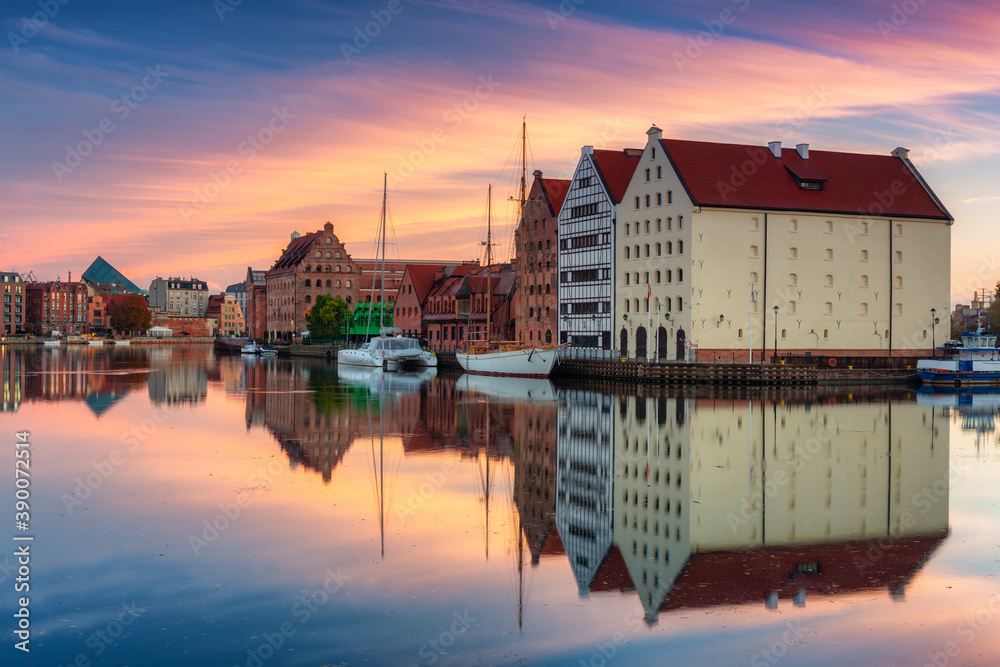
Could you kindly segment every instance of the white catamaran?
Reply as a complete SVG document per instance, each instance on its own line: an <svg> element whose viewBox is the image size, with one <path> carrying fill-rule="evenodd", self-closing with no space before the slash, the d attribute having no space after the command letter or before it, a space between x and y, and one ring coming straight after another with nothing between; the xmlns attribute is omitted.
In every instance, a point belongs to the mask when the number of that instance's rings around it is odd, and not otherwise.
<svg viewBox="0 0 1000 667"><path fill-rule="evenodd" d="M337 358L338 364L344 365L383 368L390 371L437 366L437 358L434 352L422 348L418 339L404 336L398 328L383 326L382 318L385 308L380 308L379 336L375 336L359 348L339 350ZM381 258L380 280L381 290L380 302L385 304L385 252L387 175L384 175L382 212L379 229Z"/></svg>
<svg viewBox="0 0 1000 667"><path fill-rule="evenodd" d="M487 212L486 267L487 275L486 304L486 327L483 339L469 341L465 350L456 353L457 361L465 371L471 374L528 377L548 377L559 360L559 345L534 346L526 344L522 341L493 341L491 326L491 297L493 289L491 245L491 186ZM526 149L526 125L522 122L522 173L520 183L519 220L523 225L526 199ZM523 309L525 299L524 248L520 251L521 261L519 268L519 301ZM527 224L521 232L522 245L527 234Z"/></svg>

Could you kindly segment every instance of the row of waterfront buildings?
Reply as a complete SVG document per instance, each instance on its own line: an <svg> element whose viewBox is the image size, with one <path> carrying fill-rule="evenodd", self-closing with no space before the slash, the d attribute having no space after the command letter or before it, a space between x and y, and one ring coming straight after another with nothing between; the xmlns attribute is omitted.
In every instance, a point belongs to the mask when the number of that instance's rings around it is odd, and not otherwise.
<svg viewBox="0 0 1000 667"><path fill-rule="evenodd" d="M437 350L452 350L484 330L487 304L492 308L493 337L533 343L565 343L638 358L756 360L777 352L892 356L928 353L936 341L948 338L950 321L935 329L949 309L951 227L954 220L901 147L885 155L810 150L806 143L789 148L776 141L758 146L666 139L655 125L647 131L646 147L604 151L585 145L571 179L554 179L536 171L516 234L517 257L488 267L469 261L398 260L386 263L352 257L329 222L313 233L294 234L269 270L247 268L246 279L213 297L197 279L157 278L149 288L149 306L165 327L288 341L307 329L305 317L319 294L339 295L349 303L391 301L395 327L424 338ZM108 310L91 287L58 282L49 284L29 319L51 329L67 320L76 328ZM20 300L5 322L7 333L19 331ZM183 318L204 318L217 315L214 329Z"/></svg>
<svg viewBox="0 0 1000 667"><path fill-rule="evenodd" d="M604 151L585 146L571 179L546 178L536 170L516 236L517 258L488 267L466 262L396 262L387 276L385 290L394 303L395 326L427 339L433 348L449 351L483 330L488 291L496 336L532 343L563 343L642 358L673 359L695 354L699 359L758 360L777 351L832 355L909 355L929 352L934 342L948 338L949 321L935 329L949 309L951 227L954 220L901 147L885 155L810 150L806 144L782 148L780 141L756 146L667 139L655 125L647 131L646 147ZM303 330L309 306L320 292L342 296L350 303L380 299L377 267L352 260L329 222L321 231L294 237L270 271L247 270L247 328L254 337L285 338Z"/></svg>

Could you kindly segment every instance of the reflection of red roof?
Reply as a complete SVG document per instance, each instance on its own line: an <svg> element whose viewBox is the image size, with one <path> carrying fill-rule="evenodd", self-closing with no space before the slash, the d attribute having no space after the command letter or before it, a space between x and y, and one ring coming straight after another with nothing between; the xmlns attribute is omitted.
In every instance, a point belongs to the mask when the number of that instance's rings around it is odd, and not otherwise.
<svg viewBox="0 0 1000 667"><path fill-rule="evenodd" d="M291 241L285 250L265 276L271 276L291 272L293 272L296 268L307 255L313 241L322 233L319 231L303 235Z"/></svg>
<svg viewBox="0 0 1000 667"><path fill-rule="evenodd" d="M550 204L551 211L554 216L558 216L567 192L572 181L568 179L561 179L545 178L543 177L538 179L541 184Z"/></svg>
<svg viewBox="0 0 1000 667"><path fill-rule="evenodd" d="M593 580L590 587L591 592L624 591L634 590L634 585L627 566L617 545L613 545L609 550Z"/></svg>
<svg viewBox="0 0 1000 667"><path fill-rule="evenodd" d="M610 150L594 150L593 155L599 171L605 182L615 203L620 203L633 175L643 151L643 149L632 149Z"/></svg>
<svg viewBox="0 0 1000 667"><path fill-rule="evenodd" d="M695 554L688 561L662 606L661 611L690 607L701 607L764 602L773 591L777 591L780 598L792 598L800 588L811 594L830 595L885 588L892 590L907 582L919 569L943 539L943 536L875 540L844 543L761 548L747 551Z"/></svg>
<svg viewBox="0 0 1000 667"><path fill-rule="evenodd" d="M558 556L565 555L565 549L561 540L556 523L553 521L543 547L541 554L547 556Z"/></svg>
<svg viewBox="0 0 1000 667"><path fill-rule="evenodd" d="M795 148L782 148L780 159L773 157L767 147L669 139L663 139L662 144L695 205L875 215L898 217L916 217L949 220L950 216L938 205L902 159L894 156L810 150L808 160L803 160ZM816 181L825 178L822 190L801 189L794 174Z"/></svg>

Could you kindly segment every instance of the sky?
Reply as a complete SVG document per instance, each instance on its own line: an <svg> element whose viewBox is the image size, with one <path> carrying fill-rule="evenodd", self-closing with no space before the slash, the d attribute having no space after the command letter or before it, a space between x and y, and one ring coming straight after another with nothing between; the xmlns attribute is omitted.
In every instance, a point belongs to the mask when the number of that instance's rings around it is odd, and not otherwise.
<svg viewBox="0 0 1000 667"><path fill-rule="evenodd" d="M382 199L383 173L388 173L389 258L459 260L477 258L490 182L498 224L509 240L514 154L524 117L529 131L528 174L538 168L548 177L570 177L585 144L601 148L643 147L651 123L671 138L764 145L773 139L814 149L886 154L901 145L953 216L951 298L967 302L975 288L992 288L1000 278L1000 258L993 226L1000 212L1000 9L990 0L945 3L938 0L849 0L833 3L793 0L713 0L660 3L597 0L458 2L443 0L375 0L368 2L221 0L134 2L91 0L10 0L4 3L0 49L0 271L32 272L39 280L78 277L99 254L143 288L156 276L195 276L221 288L244 279L247 267L268 269L294 232L314 232L329 220L353 257L372 258Z"/></svg>

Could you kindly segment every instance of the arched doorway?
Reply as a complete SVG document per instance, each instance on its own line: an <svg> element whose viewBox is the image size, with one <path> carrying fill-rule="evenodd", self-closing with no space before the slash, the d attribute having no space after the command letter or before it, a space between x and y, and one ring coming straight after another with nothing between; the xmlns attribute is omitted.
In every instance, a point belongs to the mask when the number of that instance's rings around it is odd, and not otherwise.
<svg viewBox="0 0 1000 667"><path fill-rule="evenodd" d="M636 332L636 357L640 359L647 359L647 333L645 327L639 326Z"/></svg>
<svg viewBox="0 0 1000 667"><path fill-rule="evenodd" d="M685 350L686 334L682 328L678 330L676 341L676 358L679 362L685 360Z"/></svg>
<svg viewBox="0 0 1000 667"><path fill-rule="evenodd" d="M657 338L657 356L658 360L666 360L668 355L667 346L667 332L665 327L658 327Z"/></svg>
<svg viewBox="0 0 1000 667"><path fill-rule="evenodd" d="M623 327L621 331L620 338L620 352L622 357L627 359L628 355L628 335L627 330Z"/></svg>

